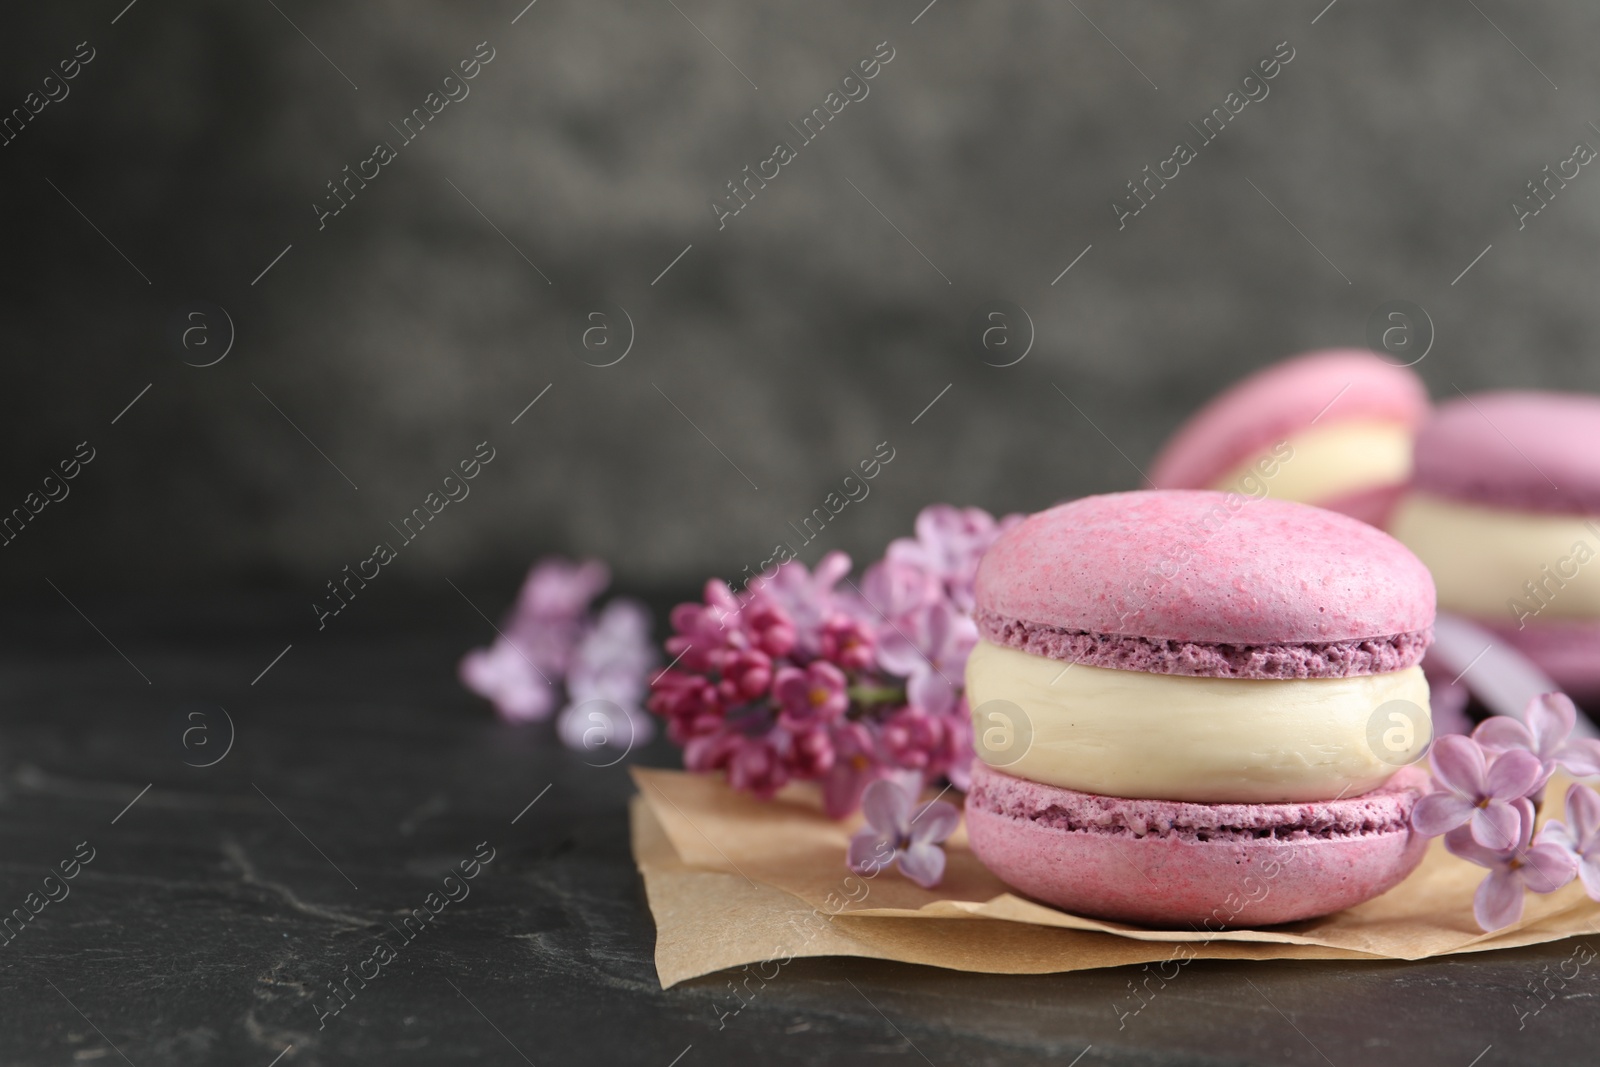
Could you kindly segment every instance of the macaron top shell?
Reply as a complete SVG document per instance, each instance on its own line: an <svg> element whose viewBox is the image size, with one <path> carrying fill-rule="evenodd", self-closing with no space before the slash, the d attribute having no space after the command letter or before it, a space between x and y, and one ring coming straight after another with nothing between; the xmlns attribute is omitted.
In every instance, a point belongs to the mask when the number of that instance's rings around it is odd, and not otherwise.
<svg viewBox="0 0 1600 1067"><path fill-rule="evenodd" d="M1413 484L1416 489L1464 501L1514 509L1569 514L1600 514L1600 396L1528 391L1501 391L1463 397L1441 405L1416 438Z"/></svg>
<svg viewBox="0 0 1600 1067"><path fill-rule="evenodd" d="M1344 646L1336 662L1298 663L1286 676L1345 675L1403 669L1418 662L1431 636L1436 594L1430 573L1410 551L1388 535L1358 520L1308 505L1201 490L1156 490L1087 497L1035 514L1002 535L979 562L975 590L979 627L987 639L1062 659L1080 658L1067 646L1034 639L1041 629L1055 635L1127 636L1157 653L1149 664L1120 661L1100 665L1169 673L1246 676L1227 665L1194 664L1193 646L1265 646L1279 648ZM1351 658L1350 650L1380 650Z"/></svg>
<svg viewBox="0 0 1600 1067"><path fill-rule="evenodd" d="M1238 465L1310 426L1350 420L1392 421L1409 427L1419 425L1428 415L1429 401L1425 386L1412 370L1389 363L1369 350L1339 349L1315 352L1285 360L1254 373L1223 392L1184 423L1157 456L1151 468L1150 480L1157 488L1209 488Z"/></svg>

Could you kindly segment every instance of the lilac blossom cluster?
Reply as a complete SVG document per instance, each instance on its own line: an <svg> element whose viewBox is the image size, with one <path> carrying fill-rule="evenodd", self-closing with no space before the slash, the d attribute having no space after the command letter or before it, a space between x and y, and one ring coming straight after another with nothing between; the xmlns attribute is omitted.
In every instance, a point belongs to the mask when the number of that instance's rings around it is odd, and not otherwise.
<svg viewBox="0 0 1600 1067"><path fill-rule="evenodd" d="M1442 835L1448 852L1490 870L1474 896L1474 916L1485 930L1497 930L1517 922L1523 913L1525 889L1547 895L1580 878L1589 896L1600 901L1600 793L1577 782L1566 793L1566 822L1550 820L1535 835L1535 817L1547 783L1558 768L1578 777L1600 776L1600 740L1571 738L1577 710L1565 694L1549 693L1531 700L1521 721L1498 715L1480 724L1471 735L1441 735L1429 753L1436 789L1418 801L1412 813L1412 826L1423 835Z"/></svg>
<svg viewBox="0 0 1600 1067"><path fill-rule="evenodd" d="M654 732L653 720L642 710L650 673L660 663L651 639L651 618L643 604L629 598L615 597L597 611L591 605L610 583L609 569L598 560L576 562L553 556L540 560L530 572L493 645L469 652L460 662L459 675L465 687L490 700L501 716L511 722L545 720L560 705L556 731L568 747L586 749L647 742Z"/></svg>
<svg viewBox="0 0 1600 1067"><path fill-rule="evenodd" d="M684 748L685 765L693 772L723 772L734 788L767 798L792 779L821 781L827 814L838 819L856 810L868 784L889 778L912 796L942 777L964 789L972 756L971 726L963 691L965 663L978 638L973 613L973 585L980 556L1020 515L998 521L981 509L933 505L918 514L914 538L896 539L857 584L847 578L852 562L842 551L824 555L813 571L792 560L754 578L737 594L720 579L707 582L703 602L679 604L670 615L673 633L664 646L672 661L652 684L648 707L667 720L669 737Z"/></svg>

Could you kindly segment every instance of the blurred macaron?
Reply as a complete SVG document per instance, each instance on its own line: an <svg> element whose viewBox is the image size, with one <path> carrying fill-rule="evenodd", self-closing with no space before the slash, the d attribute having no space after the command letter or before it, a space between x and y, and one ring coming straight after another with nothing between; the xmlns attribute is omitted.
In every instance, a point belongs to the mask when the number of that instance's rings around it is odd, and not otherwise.
<svg viewBox="0 0 1600 1067"><path fill-rule="evenodd" d="M1150 481L1160 489L1212 489L1313 504L1382 526L1411 473L1413 437L1431 409L1426 389L1416 373L1363 349L1334 349L1303 354L1266 367L1230 387L1195 413L1171 436L1152 464Z"/></svg>
<svg viewBox="0 0 1600 1067"><path fill-rule="evenodd" d="M1417 437L1413 482L1394 512L1388 529L1428 566L1437 584L1439 607L1477 621L1534 662L1572 695L1592 700L1600 694L1600 520L1600 396L1506 390L1463 397L1441 405Z"/></svg>

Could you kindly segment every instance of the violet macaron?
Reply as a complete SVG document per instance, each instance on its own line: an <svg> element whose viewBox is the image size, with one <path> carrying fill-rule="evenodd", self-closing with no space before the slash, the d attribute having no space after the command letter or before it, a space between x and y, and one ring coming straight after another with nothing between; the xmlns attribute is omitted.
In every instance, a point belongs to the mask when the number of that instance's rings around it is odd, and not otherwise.
<svg viewBox="0 0 1600 1067"><path fill-rule="evenodd" d="M1032 516L1000 537L979 563L975 592L980 641L969 660L966 681L977 753L966 808L970 847L988 868L1020 892L1080 914L1151 924L1235 926L1288 922L1335 911L1375 897L1398 883L1419 863L1427 842L1409 828L1411 806L1426 789L1426 774L1413 766L1431 741L1427 684L1418 665L1431 639L1436 597L1428 571L1402 544L1362 521L1311 506L1209 491L1145 491L1084 498Z"/></svg>
<svg viewBox="0 0 1600 1067"><path fill-rule="evenodd" d="M1441 608L1474 619L1531 659L1572 695L1588 701L1600 696L1600 524L1600 396L1507 390L1462 398L1442 405L1417 438L1414 482L1391 519L1389 529L1429 566L1437 583Z"/></svg>
<svg viewBox="0 0 1600 1067"><path fill-rule="evenodd" d="M1236 383L1194 414L1172 436L1153 462L1150 478L1155 488L1209 488L1316 504L1380 526L1410 475L1412 438L1430 409L1426 388L1414 372L1363 349L1340 349L1313 352L1273 364Z"/></svg>

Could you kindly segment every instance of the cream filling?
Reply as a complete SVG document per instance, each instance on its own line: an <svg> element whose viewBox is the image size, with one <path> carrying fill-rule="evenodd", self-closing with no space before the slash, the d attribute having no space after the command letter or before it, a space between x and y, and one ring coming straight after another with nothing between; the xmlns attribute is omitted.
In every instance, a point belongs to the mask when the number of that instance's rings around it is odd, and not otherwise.
<svg viewBox="0 0 1600 1067"><path fill-rule="evenodd" d="M1243 680L1164 675L1071 664L980 641L967 662L966 686L973 717L976 751L987 762L1025 779L1103 795L1210 803L1311 801L1356 796L1380 786L1403 765L1422 755L1431 737L1428 686L1420 667L1360 677L1294 680Z"/></svg>
<svg viewBox="0 0 1600 1067"><path fill-rule="evenodd" d="M1315 504L1367 489L1402 483L1409 477L1412 466L1413 431L1405 425L1388 421L1343 421L1294 434L1249 462L1243 463L1213 484L1213 489Z"/></svg>
<svg viewBox="0 0 1600 1067"><path fill-rule="evenodd" d="M1536 513L1463 503L1416 491L1404 497L1391 521L1389 531L1415 553L1433 574L1440 607L1518 628L1537 620L1600 618L1600 564L1593 562L1600 553L1600 518Z"/></svg>

